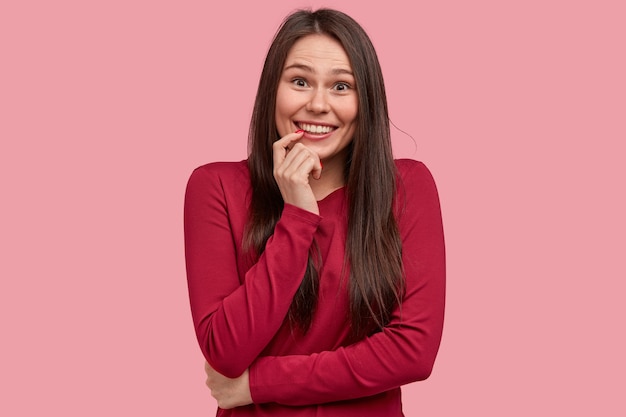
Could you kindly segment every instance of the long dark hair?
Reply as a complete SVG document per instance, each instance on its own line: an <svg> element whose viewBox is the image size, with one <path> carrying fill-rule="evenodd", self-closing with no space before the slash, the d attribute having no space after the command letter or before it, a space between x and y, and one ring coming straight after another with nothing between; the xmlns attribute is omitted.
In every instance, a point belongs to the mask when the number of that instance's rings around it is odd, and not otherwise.
<svg viewBox="0 0 626 417"><path fill-rule="evenodd" d="M394 213L394 203L396 184L396 169L392 154L387 103L382 73L373 45L362 27L350 17L336 10L320 9L316 11L298 10L286 18L276 34L268 52L260 79L249 132L249 165L252 187L252 194L249 217L244 240L244 247L259 257L282 212L284 204L273 174L272 143L278 139L275 117L277 88L287 54L297 40L310 34L325 34L339 41L350 59L358 95L357 124L344 171L348 205L348 226L346 246L346 260L349 270L350 320L353 336L361 337L379 330L388 323L393 308L400 303L404 290L404 280L401 256L401 241ZM293 325L306 332L310 326L317 302L319 257L313 244L305 276L292 302L288 318Z"/></svg>

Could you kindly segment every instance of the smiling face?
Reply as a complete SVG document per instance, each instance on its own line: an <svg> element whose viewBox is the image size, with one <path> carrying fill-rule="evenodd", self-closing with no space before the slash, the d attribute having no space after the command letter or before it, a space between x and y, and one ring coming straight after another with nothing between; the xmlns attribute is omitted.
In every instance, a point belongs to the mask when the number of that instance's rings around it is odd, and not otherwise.
<svg viewBox="0 0 626 417"><path fill-rule="evenodd" d="M280 138L299 129L306 131L300 142L317 153L326 166L331 163L343 164L347 156L347 148L352 140L356 127L356 121L358 110L358 98L355 81L348 56L339 42L327 35L315 34L300 38L290 50L285 61L278 87L276 99L276 125Z"/></svg>

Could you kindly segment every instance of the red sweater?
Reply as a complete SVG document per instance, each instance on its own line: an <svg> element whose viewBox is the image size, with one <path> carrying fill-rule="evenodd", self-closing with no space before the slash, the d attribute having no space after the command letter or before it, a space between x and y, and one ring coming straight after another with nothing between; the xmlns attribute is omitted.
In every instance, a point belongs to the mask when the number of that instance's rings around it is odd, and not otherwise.
<svg viewBox="0 0 626 417"><path fill-rule="evenodd" d="M406 292L401 307L395 309L390 322L383 331L354 343L349 342L349 325L347 320L349 304L346 279L342 279L347 223L345 188L338 189L319 202L320 216L287 204L260 259L252 266L241 248L251 189L247 161L213 163L197 168L189 178L185 200L185 244L188 282L193 320L201 349L206 359L215 370L229 377L237 377L249 368L251 394L255 404L230 410L218 410L218 416L298 416L385 417L402 416L400 385L427 378L431 372L441 338L444 310L445 275L444 244L439 202L434 182L428 170L422 163L411 160L396 160L398 171L398 223L402 239L403 263L406 276ZM303 336L291 331L285 317L305 271L310 246L315 238L322 255L318 306L310 330Z"/></svg>

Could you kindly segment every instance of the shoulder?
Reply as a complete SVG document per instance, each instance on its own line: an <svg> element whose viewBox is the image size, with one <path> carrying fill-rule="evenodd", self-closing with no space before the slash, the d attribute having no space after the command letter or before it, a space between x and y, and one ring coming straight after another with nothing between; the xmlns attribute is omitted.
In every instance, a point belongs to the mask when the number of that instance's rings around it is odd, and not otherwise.
<svg viewBox="0 0 626 417"><path fill-rule="evenodd" d="M204 186L219 185L223 188L242 187L249 183L249 173L247 160L235 162L213 162L195 168L191 174L188 183L188 187L199 185Z"/></svg>
<svg viewBox="0 0 626 417"><path fill-rule="evenodd" d="M413 170L426 169L425 164L420 161L409 159L403 158L405 159L395 159L394 161L399 172L401 173Z"/></svg>
<svg viewBox="0 0 626 417"><path fill-rule="evenodd" d="M190 177L222 177L226 178L239 177L249 177L249 173L247 160L244 160L236 162L214 162L205 164L194 169Z"/></svg>
<svg viewBox="0 0 626 417"><path fill-rule="evenodd" d="M238 201L241 198L245 198L250 187L250 179L247 160L236 162L214 162L203 165L194 169L189 178L186 189L185 196L186 203L197 202L218 201L225 201L234 199Z"/></svg>
<svg viewBox="0 0 626 417"><path fill-rule="evenodd" d="M439 198L438 191L431 173L424 163L409 159L396 159L397 175L397 198L396 203L399 210L399 215L408 211L418 214L427 211L439 211Z"/></svg>
<svg viewBox="0 0 626 417"><path fill-rule="evenodd" d="M396 159L395 161L399 183L410 183L414 185L421 183L424 185L430 184L434 186L434 180L430 171L423 162L410 159Z"/></svg>

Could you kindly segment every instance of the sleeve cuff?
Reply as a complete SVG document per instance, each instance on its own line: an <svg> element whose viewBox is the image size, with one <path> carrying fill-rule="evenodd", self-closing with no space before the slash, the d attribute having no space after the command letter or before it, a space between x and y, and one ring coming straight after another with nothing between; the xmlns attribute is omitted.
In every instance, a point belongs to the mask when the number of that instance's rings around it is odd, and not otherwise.
<svg viewBox="0 0 626 417"><path fill-rule="evenodd" d="M322 217L316 214L303 209L285 202L284 207L282 214L283 217L291 217L299 219L317 227L321 221Z"/></svg>

